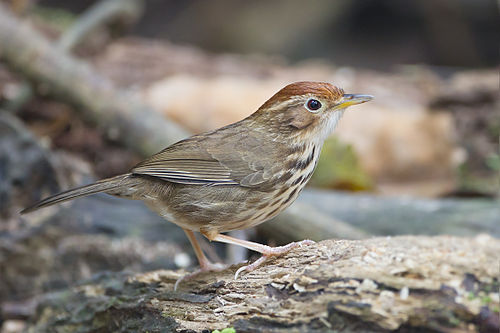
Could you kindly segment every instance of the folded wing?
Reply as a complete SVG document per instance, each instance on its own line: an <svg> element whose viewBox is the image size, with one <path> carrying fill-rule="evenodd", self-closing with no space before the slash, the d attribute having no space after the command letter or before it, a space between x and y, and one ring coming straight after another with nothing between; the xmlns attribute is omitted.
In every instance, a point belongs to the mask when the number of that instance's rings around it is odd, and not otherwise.
<svg viewBox="0 0 500 333"><path fill-rule="evenodd" d="M157 154L135 166L131 171L133 174L146 175L177 183L199 185L237 185L247 187L261 185L271 179L275 165L270 164L270 158L265 161L259 160L257 156L267 156L265 152L269 150L269 154L276 150L276 146L248 135L243 134L233 130L222 129L209 135L198 135L179 142L169 147Z"/></svg>

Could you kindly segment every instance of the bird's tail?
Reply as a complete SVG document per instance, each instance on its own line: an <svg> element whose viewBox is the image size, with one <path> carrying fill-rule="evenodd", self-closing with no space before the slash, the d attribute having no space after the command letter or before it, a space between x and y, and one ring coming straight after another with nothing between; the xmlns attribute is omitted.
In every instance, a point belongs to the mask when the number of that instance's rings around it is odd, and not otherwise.
<svg viewBox="0 0 500 333"><path fill-rule="evenodd" d="M81 197L101 192L110 191L114 192L122 187L127 186L127 180L130 179L131 174L125 174L117 176L110 178L101 180L95 183L68 190L52 196L40 201L37 203L21 211L21 215L27 213L49 206L70 200Z"/></svg>

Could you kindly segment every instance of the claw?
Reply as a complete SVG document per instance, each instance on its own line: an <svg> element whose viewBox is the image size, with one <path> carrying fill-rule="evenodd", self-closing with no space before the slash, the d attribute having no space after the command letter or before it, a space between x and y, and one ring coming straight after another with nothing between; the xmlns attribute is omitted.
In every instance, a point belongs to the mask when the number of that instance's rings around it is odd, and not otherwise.
<svg viewBox="0 0 500 333"><path fill-rule="evenodd" d="M249 266L247 265L245 265L241 267L235 272L234 279L235 280L237 280L239 275L242 271L247 270L245 269Z"/></svg>
<svg viewBox="0 0 500 333"><path fill-rule="evenodd" d="M240 267L236 272L234 278L234 280L237 280L240 273L244 271L246 271L250 272L257 268L266 261L269 257L270 256L264 255L251 264Z"/></svg>
<svg viewBox="0 0 500 333"><path fill-rule="evenodd" d="M208 262L202 267L198 269L191 273L187 274L183 276L178 279L177 280L174 285L174 291L177 291L177 289L179 285L182 281L185 281L190 279L202 273L207 272L211 272L209 271L215 272L223 270L229 266L226 265L217 263L213 264Z"/></svg>
<svg viewBox="0 0 500 333"><path fill-rule="evenodd" d="M235 272L234 279L237 280L240 274L245 271L250 272L254 270L260 266L272 256L277 256L282 255L297 247L301 247L311 245L316 243L311 240L303 240L303 241L291 243L283 246L277 247L272 247L264 246L260 245L258 252L260 252L264 255L252 263L241 267ZM176 291L181 282L192 278L201 273L211 271L219 271L226 268L226 265L217 264L213 264L205 259L201 261L200 260L201 268L180 278L175 282L174 287L174 291ZM227 240L228 237L221 237L224 235L219 235L223 240ZM222 240L218 239L220 241Z"/></svg>
<svg viewBox="0 0 500 333"><path fill-rule="evenodd" d="M295 242L279 247L269 248L268 252L264 253L261 257L251 264L240 267L236 272L233 279L237 280L241 272L245 271L250 272L254 270L263 264L269 257L282 255L297 247L307 246L310 245L315 244L315 242L311 240L304 240L299 242Z"/></svg>
<svg viewBox="0 0 500 333"><path fill-rule="evenodd" d="M241 267L235 272L234 279L235 280L237 280L240 273L245 270L248 266L249 265L246 265Z"/></svg>
<svg viewBox="0 0 500 333"><path fill-rule="evenodd" d="M306 246L316 244L316 242L312 240L305 240L295 243L296 244L300 247L304 246L305 244Z"/></svg>

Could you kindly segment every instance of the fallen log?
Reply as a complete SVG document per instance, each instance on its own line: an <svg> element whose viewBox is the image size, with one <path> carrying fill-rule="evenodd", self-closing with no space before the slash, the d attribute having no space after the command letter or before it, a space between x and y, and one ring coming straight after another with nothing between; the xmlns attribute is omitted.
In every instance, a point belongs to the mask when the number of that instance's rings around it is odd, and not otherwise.
<svg viewBox="0 0 500 333"><path fill-rule="evenodd" d="M500 251L500 241L484 235L474 238L442 237L388 237L357 241L327 241L296 249L284 256L271 260L253 272L245 273L237 280L233 278L237 265L219 272L211 272L198 275L195 279L181 283L179 290L173 291L173 283L186 272L161 270L142 274L122 273L101 274L70 289L46 295L39 304L30 331L35 332L72 331L101 331L196 332L233 327L238 332L263 332L392 331L451 332L468 331L499 332L499 268L495 259Z"/></svg>

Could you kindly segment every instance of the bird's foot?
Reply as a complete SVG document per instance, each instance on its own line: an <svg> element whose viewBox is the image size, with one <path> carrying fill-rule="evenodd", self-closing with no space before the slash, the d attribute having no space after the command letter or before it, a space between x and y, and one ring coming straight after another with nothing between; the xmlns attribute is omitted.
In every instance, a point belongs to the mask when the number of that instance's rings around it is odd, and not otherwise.
<svg viewBox="0 0 500 333"><path fill-rule="evenodd" d="M262 257L261 257L251 264L240 267L236 272L234 278L236 280L241 272L245 271L250 272L261 266L265 261L271 257L275 256L279 256L287 253L291 250L295 248L315 244L315 242L311 240L305 240L298 242L293 242L283 246L276 247L272 247L266 246L262 253Z"/></svg>
<svg viewBox="0 0 500 333"><path fill-rule="evenodd" d="M180 283L191 279L202 273L207 272L217 272L223 270L229 266L219 263L213 263L206 261L208 262L204 262L202 266L198 269L191 273L189 273L183 276L178 279L177 280L174 285L174 291L176 291Z"/></svg>

